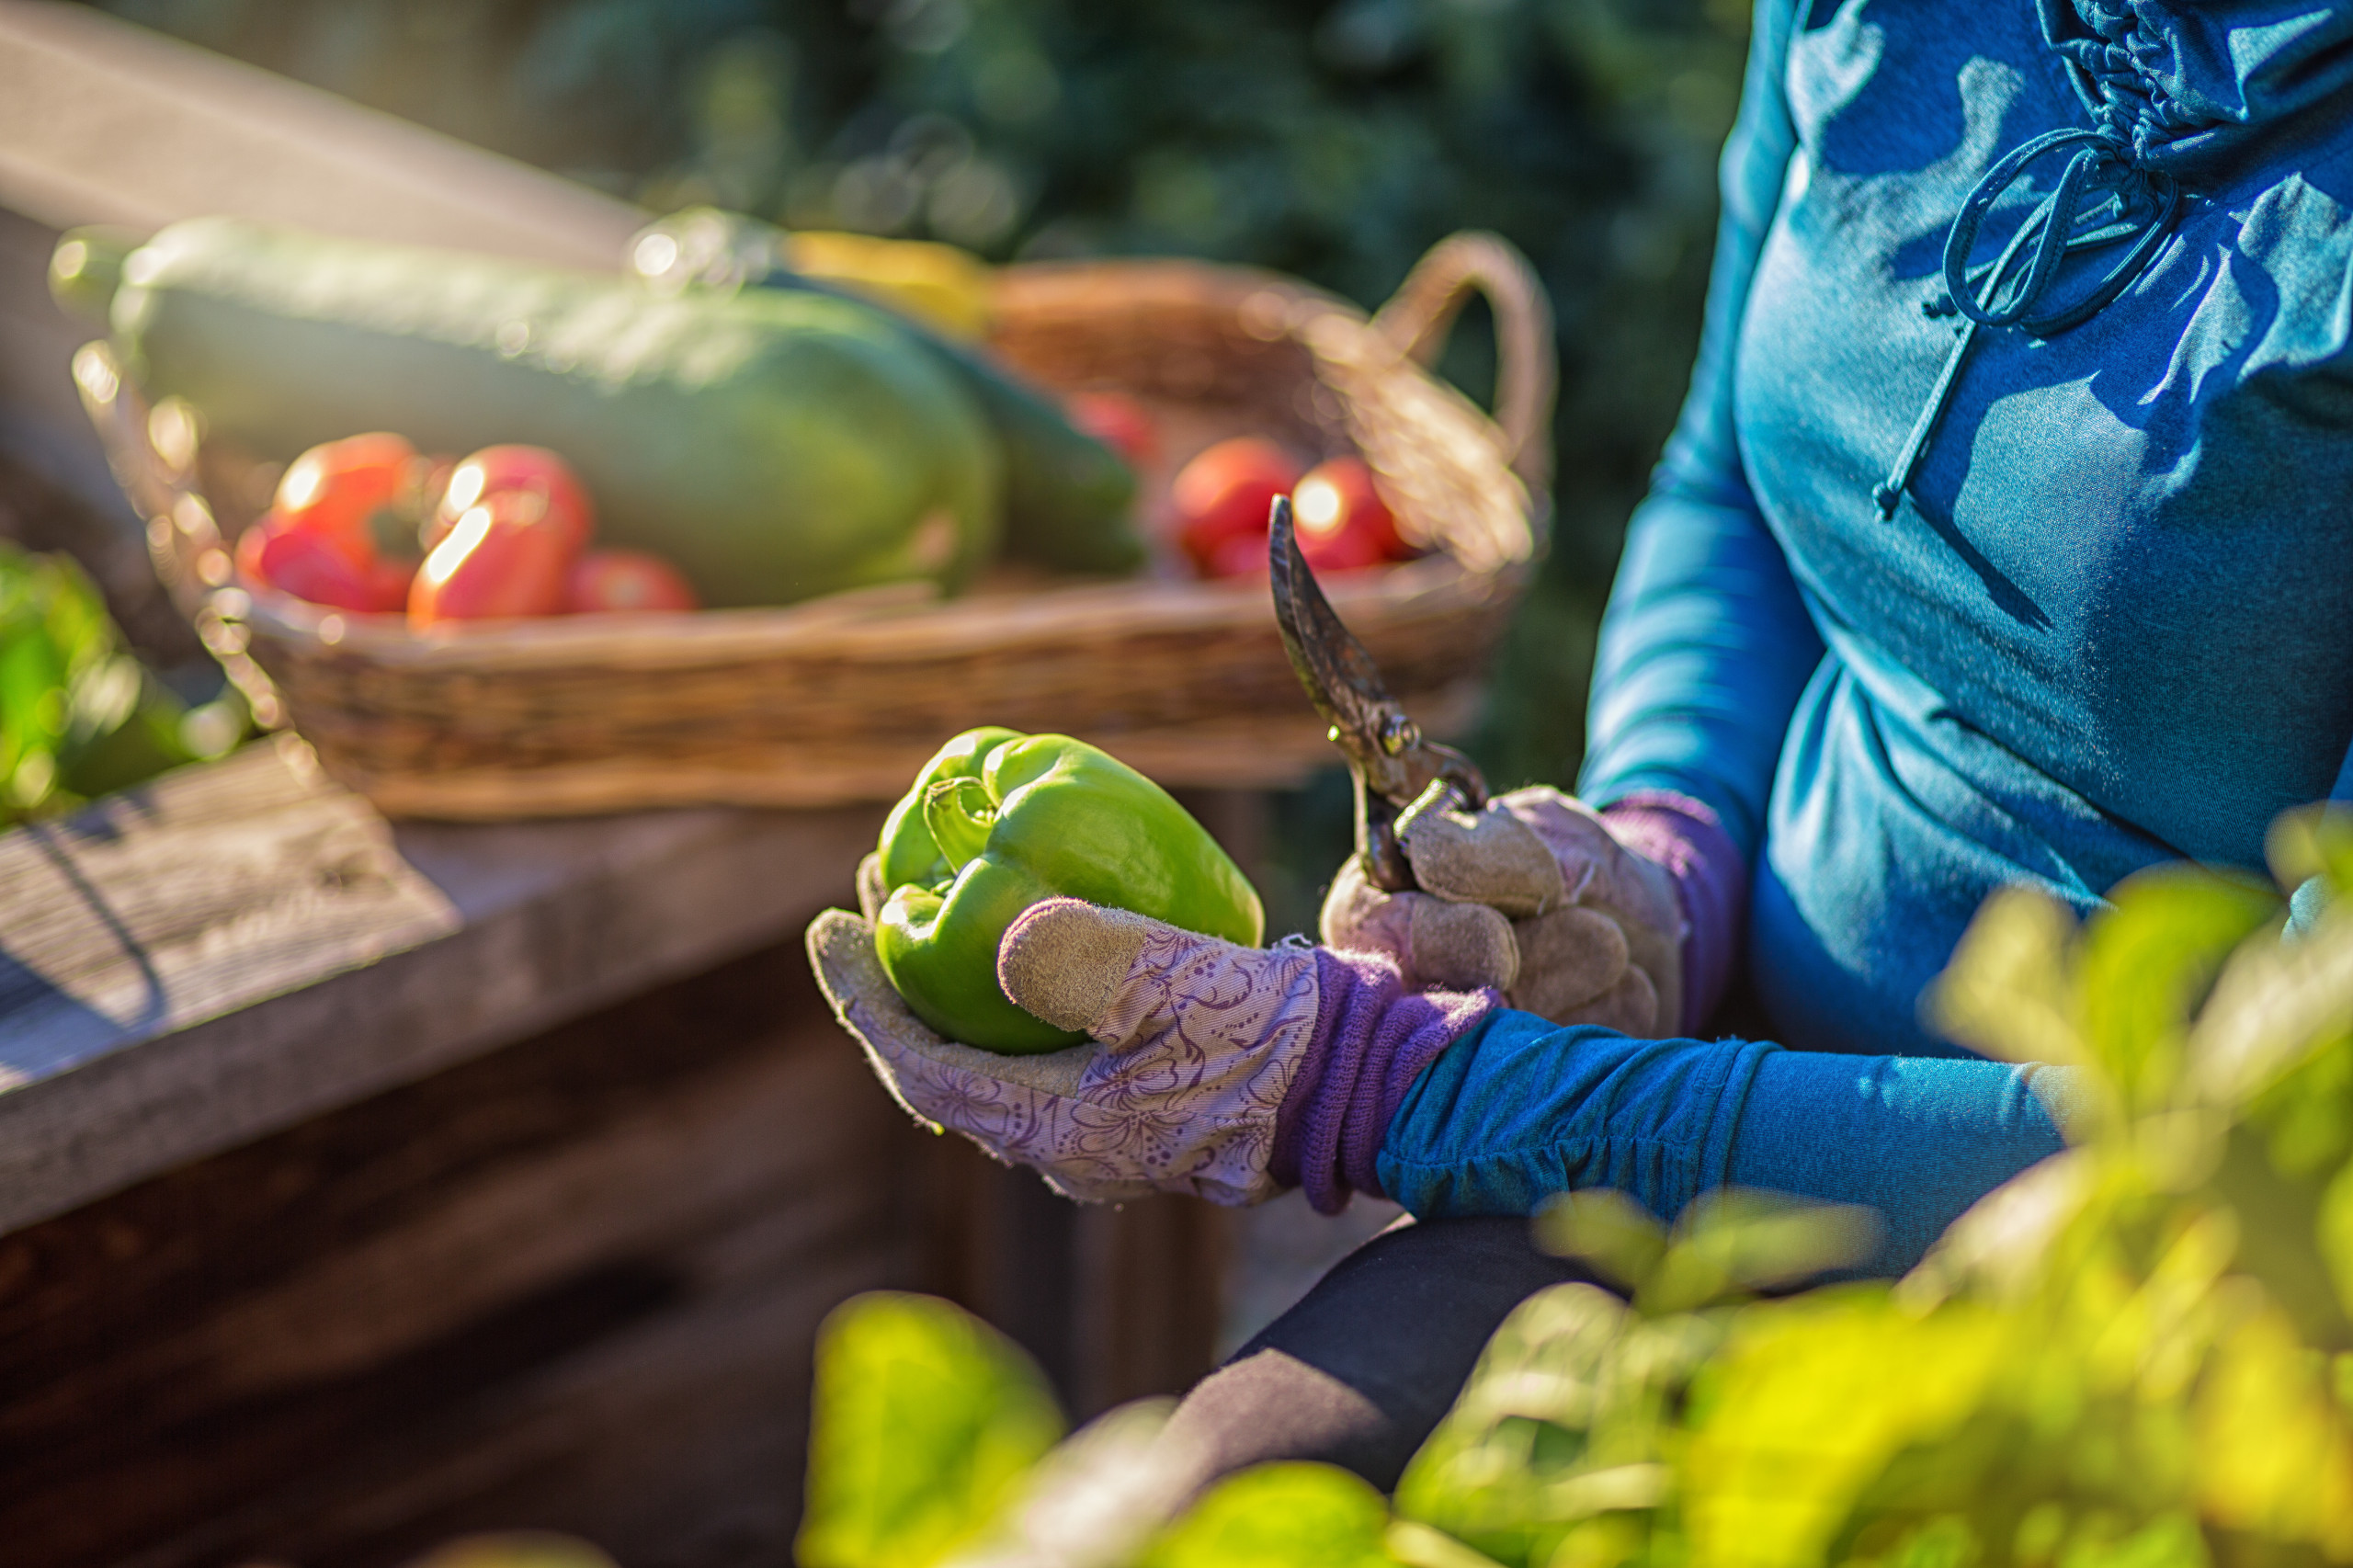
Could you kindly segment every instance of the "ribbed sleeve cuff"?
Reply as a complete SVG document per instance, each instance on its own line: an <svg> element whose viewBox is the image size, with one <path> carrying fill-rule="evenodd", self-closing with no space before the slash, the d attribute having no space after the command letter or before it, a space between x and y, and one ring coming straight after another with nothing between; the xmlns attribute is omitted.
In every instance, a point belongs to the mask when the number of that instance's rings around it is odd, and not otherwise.
<svg viewBox="0 0 2353 1568"><path fill-rule="evenodd" d="M1420 1073L1446 1049L1501 1005L1498 993L1408 992L1394 964L1380 955L1317 949L1320 1011L1304 1062L1279 1113L1269 1171L1278 1182L1302 1187L1316 1211L1334 1215L1345 1208L1352 1190L1381 1197L1376 1160L1399 1107Z"/></svg>

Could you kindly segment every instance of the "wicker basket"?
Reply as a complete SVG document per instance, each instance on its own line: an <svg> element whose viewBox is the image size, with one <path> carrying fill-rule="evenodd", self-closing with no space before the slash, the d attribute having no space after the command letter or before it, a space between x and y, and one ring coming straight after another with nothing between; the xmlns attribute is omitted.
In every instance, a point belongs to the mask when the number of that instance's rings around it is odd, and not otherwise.
<svg viewBox="0 0 2353 1568"><path fill-rule="evenodd" d="M198 416L170 401L150 409L97 343L76 357L75 377L127 493L145 517L159 574L267 726L292 723L333 775L393 815L491 820L703 802L805 806L892 797L947 735L981 722L1080 734L1172 786L1279 785L1335 758L1285 660L1263 581L1024 579L1005 572L954 601L906 585L783 608L640 617L574 617L412 634L398 618L344 614L233 585L227 544L267 504L277 470L200 444ZM1017 267L1001 274L995 349L1011 364L1054 388L1114 387L1136 396L1161 420L1166 463L1143 477L1147 506L1160 505L1171 469L1213 439L1257 431L1318 455L1358 449L1374 469L1407 537L1434 552L1412 562L1332 577L1327 593L1425 724L1440 732L1470 716L1476 678L1534 554L1546 482L1553 364L1549 310L1522 257L1492 235L1462 234L1437 246L1377 317L1274 276L1176 261ZM1423 370L1468 290L1492 300L1500 337L1498 415L1494 422Z"/></svg>

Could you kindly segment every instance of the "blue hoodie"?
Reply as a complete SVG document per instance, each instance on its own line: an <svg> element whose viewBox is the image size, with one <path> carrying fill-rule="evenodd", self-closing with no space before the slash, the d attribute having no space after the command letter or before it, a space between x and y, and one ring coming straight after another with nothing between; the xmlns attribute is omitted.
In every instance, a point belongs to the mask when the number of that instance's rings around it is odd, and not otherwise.
<svg viewBox="0 0 2353 1568"><path fill-rule="evenodd" d="M1988 892L2024 882L2087 913L2125 875L2169 858L2260 868L2265 828L2280 811L2332 793L2353 733L2353 4L2297 0L1760 1L1740 119L1722 155L1722 215L1700 358L1683 415L1630 534L1601 638L1580 793L1597 806L1641 789L1676 790L1711 804L1754 866L1747 972L1783 1044L1829 1059L1731 1042L1632 1042L1506 1014L1434 1064L1391 1129L1383 1181L1416 1212L1521 1211L1549 1191L1609 1179L1670 1215L1697 1190L1732 1179L1877 1204L1891 1217L1893 1267L1984 1189L2059 1143L2018 1069L1899 1059L1963 1054L1921 1028L1915 1003Z"/></svg>

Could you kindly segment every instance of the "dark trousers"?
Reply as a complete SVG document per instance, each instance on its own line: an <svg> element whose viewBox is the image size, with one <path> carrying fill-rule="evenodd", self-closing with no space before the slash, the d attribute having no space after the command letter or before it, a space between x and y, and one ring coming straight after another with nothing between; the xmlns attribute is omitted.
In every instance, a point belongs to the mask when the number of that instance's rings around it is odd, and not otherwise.
<svg viewBox="0 0 2353 1568"><path fill-rule="evenodd" d="M1524 1218L1400 1221L1336 1265L1305 1297L1191 1391L1173 1416L1162 1441L1171 1460L1193 1471L1196 1487L1247 1465L1276 1460L1318 1460L1349 1469L1386 1492L1457 1396L1488 1338L1511 1309L1540 1288L1588 1276L1579 1266L1536 1250Z"/></svg>

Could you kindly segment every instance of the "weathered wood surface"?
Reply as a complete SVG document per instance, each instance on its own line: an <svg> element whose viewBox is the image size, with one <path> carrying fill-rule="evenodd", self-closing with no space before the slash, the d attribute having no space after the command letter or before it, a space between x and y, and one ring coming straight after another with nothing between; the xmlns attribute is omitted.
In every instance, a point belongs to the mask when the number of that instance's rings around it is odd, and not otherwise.
<svg viewBox="0 0 2353 1568"><path fill-rule="evenodd" d="M0 835L0 1233L189 1160L240 1143L795 932L819 907L847 900L857 858L872 843L880 810L787 813L704 810L489 827L386 823L360 800L318 777L300 743L288 738L107 800L79 817Z"/></svg>
<svg viewBox="0 0 2353 1568"><path fill-rule="evenodd" d="M1177 1199L1087 1210L906 1121L835 1028L791 940L0 1240L0 1560L31 1568L221 1568L253 1561L374 1568L464 1529L529 1526L581 1532L634 1568L722 1568L786 1562L802 1471L811 1340L822 1314L858 1289L930 1289L962 1300L1038 1350L1084 1414L1127 1396L1178 1391L1209 1365L1222 1215Z"/></svg>
<svg viewBox="0 0 2353 1568"><path fill-rule="evenodd" d="M859 1287L923 1283L915 1210L934 1145L883 1097L824 1016L790 945L149 1183L0 1244L0 1554L22 1563L378 1562L462 1528L529 1523L583 1531L637 1564L779 1562L794 1511L810 1336L821 1313Z"/></svg>

